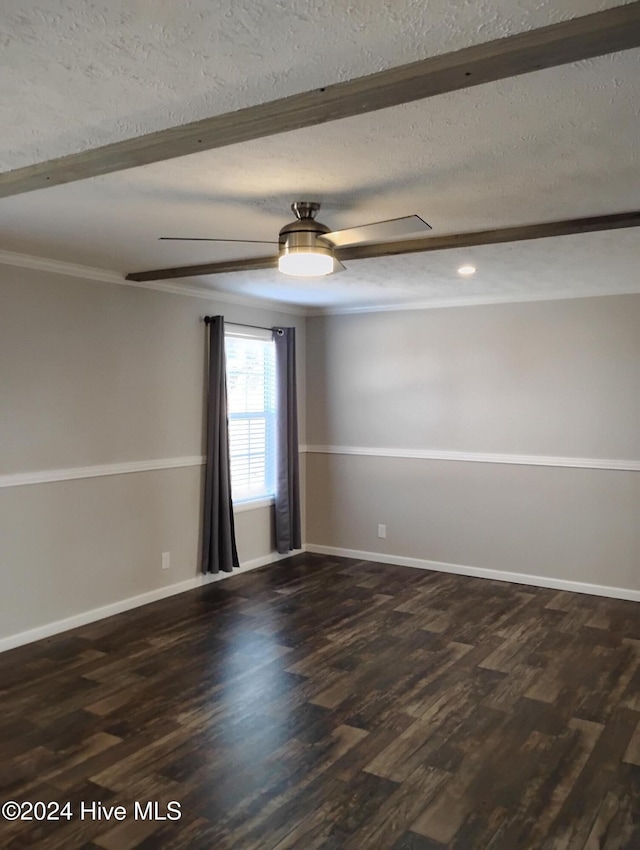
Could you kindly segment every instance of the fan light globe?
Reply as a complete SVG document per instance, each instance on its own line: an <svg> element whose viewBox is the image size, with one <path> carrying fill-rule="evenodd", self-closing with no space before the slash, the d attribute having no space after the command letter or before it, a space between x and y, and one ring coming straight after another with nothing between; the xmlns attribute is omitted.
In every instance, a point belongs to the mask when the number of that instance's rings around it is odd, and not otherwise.
<svg viewBox="0 0 640 850"><path fill-rule="evenodd" d="M321 253L306 250L308 251L296 251L280 254L278 262L279 271L288 275L302 277L318 277L331 274L333 270L333 258L327 253Z"/></svg>

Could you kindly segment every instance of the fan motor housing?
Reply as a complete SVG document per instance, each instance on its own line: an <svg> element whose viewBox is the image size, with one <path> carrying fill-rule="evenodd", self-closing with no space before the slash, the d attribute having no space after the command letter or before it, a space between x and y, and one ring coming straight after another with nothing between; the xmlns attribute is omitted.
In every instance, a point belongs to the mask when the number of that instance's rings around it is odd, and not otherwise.
<svg viewBox="0 0 640 850"><path fill-rule="evenodd" d="M321 222L315 221L312 216L316 210L309 210L310 214L297 219L283 227L279 233L279 240L280 254L307 252L321 253L333 257L333 246L327 241L322 239L323 234L330 232L330 228ZM298 213L297 208L294 212Z"/></svg>

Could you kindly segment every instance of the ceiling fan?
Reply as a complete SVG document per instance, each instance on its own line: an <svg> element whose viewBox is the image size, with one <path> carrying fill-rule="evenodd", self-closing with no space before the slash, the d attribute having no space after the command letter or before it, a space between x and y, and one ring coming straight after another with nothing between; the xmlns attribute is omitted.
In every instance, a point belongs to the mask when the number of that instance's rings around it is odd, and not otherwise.
<svg viewBox="0 0 640 850"><path fill-rule="evenodd" d="M336 249L367 243L376 243L415 233L422 233L432 229L419 215L411 215L367 224L340 230L332 230L326 225L316 220L316 216L320 209L320 203L305 201L296 201L290 205L296 219L280 229L278 242L263 242L259 240L236 240L212 238L160 237L161 241L187 241L232 242L250 244L267 244L278 245L277 265L280 272L297 277L318 277L341 271L345 268L336 255Z"/></svg>
<svg viewBox="0 0 640 850"><path fill-rule="evenodd" d="M279 251L270 255L127 273L125 280L141 282L217 274L278 268L287 275L320 276L343 270L342 261L355 260L523 241L640 226L640 210L578 218L519 225L486 230L430 236L418 235L406 239L396 237L409 233L428 231L432 228L417 215L408 216L332 232L326 225L314 220L321 205L311 202L297 202L291 205L297 219L281 229L278 242L176 237L160 237L164 240L187 241L236 242L277 245ZM299 271L306 262L311 270Z"/></svg>

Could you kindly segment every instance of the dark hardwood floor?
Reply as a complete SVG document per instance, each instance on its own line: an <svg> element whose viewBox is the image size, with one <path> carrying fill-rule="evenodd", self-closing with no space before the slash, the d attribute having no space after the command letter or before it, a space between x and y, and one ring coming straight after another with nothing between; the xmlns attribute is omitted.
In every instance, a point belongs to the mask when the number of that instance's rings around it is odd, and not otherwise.
<svg viewBox="0 0 640 850"><path fill-rule="evenodd" d="M299 850L519 850L615 850L640 847L640 606L634 603L344 559L302 555L0 656L0 801L69 803L70 820L0 822L1 848L188 850ZM136 819L135 803L158 802L158 815L166 815L169 801L180 803L180 821ZM106 820L110 808L124 805L125 821ZM101 806L102 819L93 818L92 802Z"/></svg>

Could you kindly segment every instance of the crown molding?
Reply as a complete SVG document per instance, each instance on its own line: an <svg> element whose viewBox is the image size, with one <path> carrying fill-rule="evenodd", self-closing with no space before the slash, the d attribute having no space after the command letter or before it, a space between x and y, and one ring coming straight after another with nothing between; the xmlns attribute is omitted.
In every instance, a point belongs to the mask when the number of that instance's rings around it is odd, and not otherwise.
<svg viewBox="0 0 640 850"><path fill-rule="evenodd" d="M565 290L548 293L526 293L429 300L423 299L406 302L362 305L328 306L309 305L305 306L265 299L255 296L235 294L207 288L161 281L127 281L123 274L114 271L0 249L0 264L14 266L101 282L152 290L205 300L267 310L297 317L312 317L410 311L459 307L562 300L572 300L583 298L640 294L640 284L630 285L619 291L585 290L578 292Z"/></svg>
<svg viewBox="0 0 640 850"><path fill-rule="evenodd" d="M193 286L168 283L159 281L149 282L139 282L122 279L117 283L138 288L155 290L163 292L208 300L260 309L301 317L307 316L308 312L306 308L287 303L245 295L236 295L222 291L201 288Z"/></svg>
<svg viewBox="0 0 640 850"><path fill-rule="evenodd" d="M255 308L264 309L285 314L304 317L308 313L307 308L288 303L245 295L235 295L231 293L188 285L183 285L158 281L150 282L141 282L126 280L123 274L110 270L0 249L0 264L25 268L89 280L139 288L155 290L162 292Z"/></svg>
<svg viewBox="0 0 640 850"><path fill-rule="evenodd" d="M623 289L613 292L609 290L561 290L548 293L519 293L461 298L441 299L428 300L424 299L405 302L365 305L329 306L322 308L315 308L307 313L310 316L353 315L359 314L410 311L459 307L486 306L502 304L565 300L572 300L584 298L640 294L640 284L631 284Z"/></svg>
<svg viewBox="0 0 640 850"><path fill-rule="evenodd" d="M9 251L0 249L0 263L8 265L48 272L86 279L121 284L125 282L123 275L113 271L57 260Z"/></svg>

